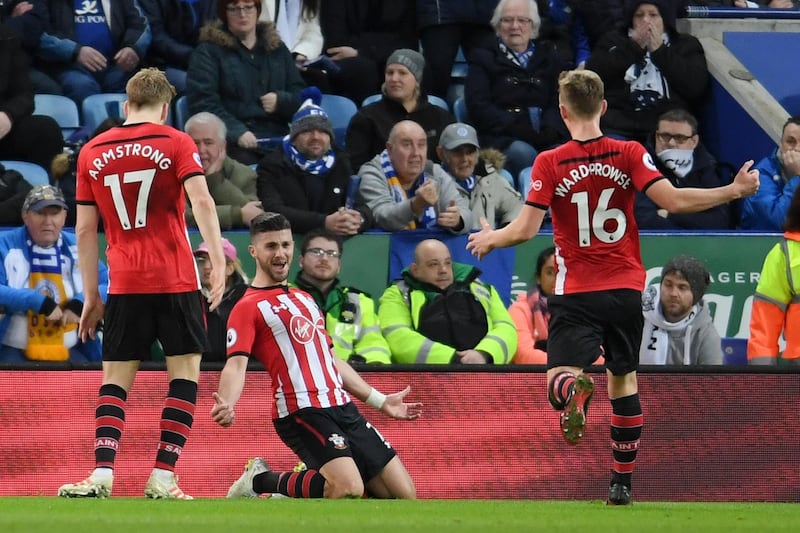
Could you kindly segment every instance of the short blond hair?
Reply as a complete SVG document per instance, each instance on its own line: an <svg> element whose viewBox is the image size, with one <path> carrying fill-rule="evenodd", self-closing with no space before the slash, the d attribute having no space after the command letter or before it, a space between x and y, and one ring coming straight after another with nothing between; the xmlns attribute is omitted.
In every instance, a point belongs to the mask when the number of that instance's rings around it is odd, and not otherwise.
<svg viewBox="0 0 800 533"><path fill-rule="evenodd" d="M598 74L590 70L583 69L563 72L559 78L559 94L560 100L578 119L591 119L601 112L604 98L604 85Z"/></svg>
<svg viewBox="0 0 800 533"><path fill-rule="evenodd" d="M145 107L158 106L164 103L169 104L176 95L176 91L174 87L167 79L164 73L156 68L152 67L139 70L126 84L126 91L128 104L133 107Z"/></svg>

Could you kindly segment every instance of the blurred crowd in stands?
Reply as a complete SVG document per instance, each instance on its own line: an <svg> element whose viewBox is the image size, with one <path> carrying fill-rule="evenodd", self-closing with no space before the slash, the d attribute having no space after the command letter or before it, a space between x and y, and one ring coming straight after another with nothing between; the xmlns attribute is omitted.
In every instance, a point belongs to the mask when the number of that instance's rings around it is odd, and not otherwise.
<svg viewBox="0 0 800 533"><path fill-rule="evenodd" d="M372 298L355 288L337 286L344 238L371 230L439 229L453 235L479 228L482 217L494 228L510 223L522 207L537 154L569 140L559 111L558 76L565 70L585 68L596 71L604 82L608 108L601 122L605 135L642 142L665 177L677 187L716 187L730 182L737 169L716 157L701 142L698 120L711 82L703 47L696 37L676 30L676 19L688 4L712 7L798 9L798 1L572 0L216 0L0 0L0 162L27 161L45 170L45 184L23 171L0 165L1 224L31 228L31 218L55 219L57 230L52 244L29 243L21 248L38 255L54 243L66 259L74 248L60 228L74 224L75 154L86 139L125 120L106 100L92 101L91 96L124 93L127 80L142 66L162 68L180 96L169 120L195 140L223 230L244 229L263 210L284 213L297 233L305 234L297 283L312 293L329 316L329 329L342 357L357 362L543 363L546 344L547 295L552 291L553 252L544 251L533 275L530 292L508 310L499 308L497 295L470 267L452 262L445 247L425 241L399 282L387 289L376 312ZM772 154L749 154L762 176L759 192L749 199L690 215L670 214L640 195L635 214L640 229L782 231L800 181L800 116L785 122L780 141ZM33 328L42 344L51 333L31 326L38 313L71 332L80 289L67 283L61 288L67 305L57 318L50 298L19 293L0 304L5 317L20 313L17 326ZM686 308L707 318L697 275L705 268L686 259L664 266L672 287L684 282ZM475 339L455 341L443 324L450 308L459 309ZM247 278L233 245L227 243L231 295L240 295ZM653 360L720 364L721 356L669 355L668 344L662 344ZM45 94L62 96L60 112L73 105L79 119L67 125L59 112L39 108ZM209 361L222 359L225 317L213 317L215 346ZM53 186L45 203L25 202L30 196L36 185ZM87 108L94 106L109 119L88 131ZM17 360L27 353L16 331L12 345ZM438 294L448 295L438 311L424 306ZM201 274L209 265L200 246L196 253ZM15 290L33 291L31 281L17 280ZM189 207L186 222L195 224Z"/></svg>

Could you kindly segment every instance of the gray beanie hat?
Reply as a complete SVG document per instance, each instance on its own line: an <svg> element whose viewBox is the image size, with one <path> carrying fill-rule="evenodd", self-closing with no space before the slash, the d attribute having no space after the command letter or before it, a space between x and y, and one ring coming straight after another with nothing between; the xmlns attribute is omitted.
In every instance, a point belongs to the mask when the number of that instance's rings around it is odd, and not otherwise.
<svg viewBox="0 0 800 533"><path fill-rule="evenodd" d="M388 58L386 62L387 66L391 64L400 64L406 67L416 79L417 83L421 84L425 62L424 57L418 52L412 49L403 48L394 51Z"/></svg>
<svg viewBox="0 0 800 533"><path fill-rule="evenodd" d="M297 135L314 129L318 129L327 133L330 135L332 144L334 141L334 136L332 124L328 115L321 107L313 103L311 99L307 99L300 107L293 117L290 127L290 140L294 140Z"/></svg>
<svg viewBox="0 0 800 533"><path fill-rule="evenodd" d="M697 304L703 297L711 281L709 272L701 261L692 257L684 255L679 255L670 259L664 266L661 273L662 277L667 274L674 273L679 275L686 279L690 285L693 296L693 304Z"/></svg>

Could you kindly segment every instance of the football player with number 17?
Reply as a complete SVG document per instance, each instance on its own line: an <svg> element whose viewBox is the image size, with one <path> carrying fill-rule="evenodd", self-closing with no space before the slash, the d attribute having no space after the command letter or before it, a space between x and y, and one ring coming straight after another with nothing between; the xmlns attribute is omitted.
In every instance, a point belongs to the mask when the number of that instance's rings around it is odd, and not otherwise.
<svg viewBox="0 0 800 533"><path fill-rule="evenodd" d="M588 405L594 391L593 379L583 371L602 354L605 358L609 398L612 406L611 433L613 468L607 503L611 505L631 504L631 483L643 422L636 375L643 324L640 296L646 282L634 212L635 190L640 190L661 207L672 213L701 211L755 193L759 184L758 171L751 170L752 160L744 163L731 184L713 189L676 188L660 174L646 150L638 142L610 139L600 131L600 118L607 106L602 82L597 74L586 69L564 72L559 81L559 111L572 137L567 143L538 155L532 168L530 193L519 216L510 224L494 232L484 220L480 231L470 235L467 249L480 259L495 248L512 246L527 241L538 233L546 210L551 209L556 255L556 285L548 301L551 314L548 342L548 398L553 408L561 412L561 428L568 443L576 444L584 433Z"/></svg>
<svg viewBox="0 0 800 533"><path fill-rule="evenodd" d="M221 375L211 414L214 421L226 428L235 421L234 407L242 394L249 356L257 358L271 375L273 394L264 391L263 399L273 398L273 426L283 442L295 452L309 469L298 472L273 472L262 458L250 459L243 473L228 490L228 497L255 497L263 492L298 498L358 498L365 494L378 498L416 498L416 490L413 481L391 445L372 424L363 417L350 399L352 395L394 419L413 420L420 416L422 403L404 403L410 388L386 396L366 383L348 364L333 353L332 343L325 329L324 315L311 295L287 284L294 248L290 223L284 216L276 213L262 213L251 221L249 252L256 262L256 273L251 286L234 307L228 319L227 361Z"/></svg>
<svg viewBox="0 0 800 533"><path fill-rule="evenodd" d="M151 346L158 338L165 352L169 384L160 422L160 436L154 468L143 492L150 498L192 499L178 487L174 469L192 428L202 353L208 350L199 278L185 221L185 203L188 196L213 266L209 299L211 310L219 305L225 285L225 260L214 202L209 192L197 148L188 135L165 124L175 90L160 70L149 67L138 72L126 83L127 100L124 104L126 122L93 138L81 149L77 165L77 217L76 230L79 261L86 299L79 325L80 338L95 337L99 319L104 318L103 355L103 379L95 409L95 468L87 479L60 487L59 496L108 498L112 489L115 458L124 431L127 399L141 360L149 360ZM98 225L102 217L105 234L110 281L105 309L97 291Z"/></svg>

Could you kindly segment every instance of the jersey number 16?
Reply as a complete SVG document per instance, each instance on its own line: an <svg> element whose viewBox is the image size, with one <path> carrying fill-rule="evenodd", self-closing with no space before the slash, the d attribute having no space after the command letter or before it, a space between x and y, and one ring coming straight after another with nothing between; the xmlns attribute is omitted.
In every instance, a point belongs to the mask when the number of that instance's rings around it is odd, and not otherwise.
<svg viewBox="0 0 800 533"><path fill-rule="evenodd" d="M611 243L618 242L625 233L627 225L625 214L620 208L608 208L609 203L614 192L614 188L608 188L601 191L596 210L590 214L589 196L587 191L574 192L571 196L571 202L577 206L578 228L578 240L580 247L587 247L591 245L591 237L592 233L600 241L604 243ZM616 221L616 228L612 233L606 230L605 225L608 221Z"/></svg>

